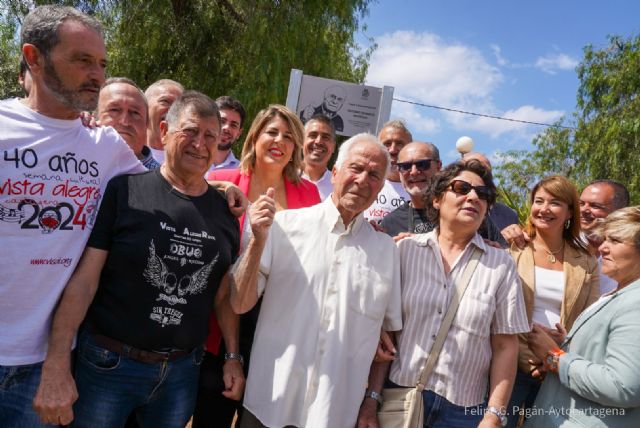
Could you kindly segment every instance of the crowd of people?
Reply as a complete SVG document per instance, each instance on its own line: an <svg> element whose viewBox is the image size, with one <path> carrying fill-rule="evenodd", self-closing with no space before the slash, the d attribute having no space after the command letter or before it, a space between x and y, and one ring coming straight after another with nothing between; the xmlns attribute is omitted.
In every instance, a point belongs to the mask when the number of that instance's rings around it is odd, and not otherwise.
<svg viewBox="0 0 640 428"><path fill-rule="evenodd" d="M477 152L444 167L436 144L414 140L403 120L391 120L376 134L356 134L337 146L334 118L311 110L301 118L283 105L271 104L257 114L248 127L239 159L232 153L248 124L243 103L227 95L215 99L169 79L159 79L144 91L128 77L104 78L107 59L102 26L95 18L65 6L36 6L21 24L22 56L19 79L26 97L0 101L0 233L2 240L0 279L0 426L151 427L235 427L385 428L377 414L388 390L420 386L425 427L639 427L640 412L640 206L631 206L625 185L605 178L593 181L580 192L568 178L551 174L532 187L527 221L521 225L514 211L498 202L489 159Z"/></svg>

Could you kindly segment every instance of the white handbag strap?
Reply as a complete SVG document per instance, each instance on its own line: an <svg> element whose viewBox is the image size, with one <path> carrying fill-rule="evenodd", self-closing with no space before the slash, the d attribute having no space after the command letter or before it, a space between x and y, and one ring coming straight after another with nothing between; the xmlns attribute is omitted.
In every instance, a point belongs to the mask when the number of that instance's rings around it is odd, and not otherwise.
<svg viewBox="0 0 640 428"><path fill-rule="evenodd" d="M424 368L415 387L421 392L424 388L428 377L435 366L438 358L443 346L453 320L455 316L461 300L470 282L472 276L479 262L482 250L474 246L471 257L455 287L454 294L444 318L440 326L434 343L430 351Z"/></svg>

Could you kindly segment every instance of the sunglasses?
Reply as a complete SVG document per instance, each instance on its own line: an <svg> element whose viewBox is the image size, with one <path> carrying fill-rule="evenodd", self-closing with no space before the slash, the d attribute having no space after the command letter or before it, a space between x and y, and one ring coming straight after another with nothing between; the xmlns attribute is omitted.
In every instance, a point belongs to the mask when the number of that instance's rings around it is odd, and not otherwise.
<svg viewBox="0 0 640 428"><path fill-rule="evenodd" d="M433 159L422 159L412 162L397 162L397 167L399 171L404 172L409 172L412 168L413 165L415 165L418 171L424 171L430 169Z"/></svg>
<svg viewBox="0 0 640 428"><path fill-rule="evenodd" d="M479 199L487 201L490 199L492 192L488 186L474 186L467 182L462 180L454 180L450 183L449 187L453 192L459 195L465 195L469 194L473 190L474 190Z"/></svg>

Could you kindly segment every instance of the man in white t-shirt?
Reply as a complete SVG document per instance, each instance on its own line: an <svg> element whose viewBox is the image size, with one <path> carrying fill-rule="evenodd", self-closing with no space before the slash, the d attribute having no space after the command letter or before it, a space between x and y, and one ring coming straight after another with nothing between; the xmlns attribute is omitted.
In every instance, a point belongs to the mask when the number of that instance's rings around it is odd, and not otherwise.
<svg viewBox="0 0 640 428"><path fill-rule="evenodd" d="M331 171L327 169L328 163L336 148L335 131L330 119L326 116L322 114L318 114L311 117L305 124L305 137L303 145L304 165L303 178L308 179L316 185L320 194L321 199L324 200L330 195L333 190L333 186L331 182Z"/></svg>
<svg viewBox="0 0 640 428"><path fill-rule="evenodd" d="M2 152L0 174L0 233L2 240L0 259L0 364L0 419L3 426L40 426L32 405L46 352L51 316L67 282L77 263L93 225L102 194L110 178L118 174L142 172L145 168L115 130L109 127L89 129L83 126L79 118L79 112L96 108L100 88L105 79L106 51L100 22L70 7L54 6L40 6L27 15L22 26L22 52L32 78L32 86L27 98L0 101L0 148Z"/></svg>
<svg viewBox="0 0 640 428"><path fill-rule="evenodd" d="M403 121L399 120L393 120L384 124L378 136L379 140L387 149L390 155L391 161L391 166L383 187L373 204L364 212L365 218L379 222L388 214L410 200L410 196L406 191L400 181L400 175L396 165L399 153L402 148L413 140L411 132L407 128Z"/></svg>
<svg viewBox="0 0 640 428"><path fill-rule="evenodd" d="M147 145L151 150L152 155L161 165L164 161L164 147L161 140L160 122L164 120L169 109L174 102L181 96L184 91L184 87L179 83L170 79L162 79L153 83L146 89L145 94L147 100L149 112L147 139Z"/></svg>

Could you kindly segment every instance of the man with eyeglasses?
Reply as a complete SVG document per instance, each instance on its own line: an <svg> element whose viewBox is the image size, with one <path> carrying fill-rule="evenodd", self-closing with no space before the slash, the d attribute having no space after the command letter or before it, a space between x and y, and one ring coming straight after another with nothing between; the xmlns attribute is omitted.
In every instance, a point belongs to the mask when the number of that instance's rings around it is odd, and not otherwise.
<svg viewBox="0 0 640 428"><path fill-rule="evenodd" d="M238 168L240 162L233 153L232 148L237 142L243 131L242 127L246 118L246 112L242 104L235 98L228 96L220 96L215 101L219 109L221 117L221 135L216 156L212 165L209 171L225 169L233 169Z"/></svg>
<svg viewBox="0 0 640 428"><path fill-rule="evenodd" d="M438 148L430 142L411 142L399 151L396 164L401 184L410 197L410 201L403 204L383 218L380 224L387 234L398 240L413 233L425 233L434 227L426 217L424 197L428 189L432 177L442 166Z"/></svg>

